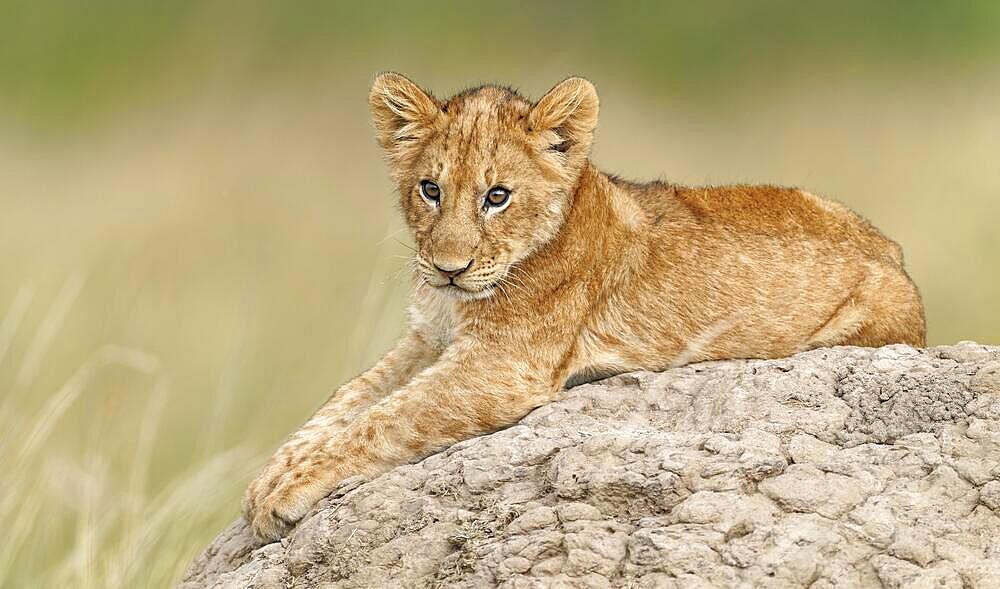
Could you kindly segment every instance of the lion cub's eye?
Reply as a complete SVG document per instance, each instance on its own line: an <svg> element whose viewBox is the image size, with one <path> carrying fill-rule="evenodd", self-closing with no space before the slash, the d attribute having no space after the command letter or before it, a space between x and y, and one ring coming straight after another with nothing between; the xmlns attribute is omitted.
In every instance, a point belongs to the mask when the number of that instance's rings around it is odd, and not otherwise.
<svg viewBox="0 0 1000 589"><path fill-rule="evenodd" d="M425 180L420 183L420 192L422 197L429 202L436 205L440 203L441 191L439 186L433 182Z"/></svg>
<svg viewBox="0 0 1000 589"><path fill-rule="evenodd" d="M489 207L498 208L503 206L509 201L510 193L508 189L501 187L493 187L488 192L486 196L484 206Z"/></svg>

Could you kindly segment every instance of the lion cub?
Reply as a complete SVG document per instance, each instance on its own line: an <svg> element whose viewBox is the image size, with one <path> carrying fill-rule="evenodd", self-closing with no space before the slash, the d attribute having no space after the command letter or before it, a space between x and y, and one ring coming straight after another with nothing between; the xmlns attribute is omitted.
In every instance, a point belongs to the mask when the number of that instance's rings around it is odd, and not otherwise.
<svg viewBox="0 0 1000 589"><path fill-rule="evenodd" d="M658 182L639 185L600 172L588 159L598 115L598 96L590 81L567 78L534 104L505 87L483 86L440 101L398 73L378 75L369 97L379 144L384 148L405 219L416 243L416 280L407 332L379 363L344 386L281 448L246 492L242 513L262 540L279 539L346 476L371 476L459 441L510 425L536 407L554 399L567 382L638 369L661 370L689 362L727 358L774 358L821 346L905 343L919 347L926 341L922 301L904 269L900 248L847 208L794 188L744 185L694 188Z"/></svg>

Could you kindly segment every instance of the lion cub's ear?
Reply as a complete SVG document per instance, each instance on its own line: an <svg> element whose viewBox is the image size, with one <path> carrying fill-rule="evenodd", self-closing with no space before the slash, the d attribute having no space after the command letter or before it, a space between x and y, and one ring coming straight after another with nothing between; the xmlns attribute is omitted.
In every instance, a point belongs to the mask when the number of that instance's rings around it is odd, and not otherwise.
<svg viewBox="0 0 1000 589"><path fill-rule="evenodd" d="M585 79L573 76L561 82L554 87L533 106L527 118L528 132L536 136L541 147L547 150L565 154L567 159L572 163L588 155L598 118L599 102L596 90L592 83Z"/></svg>
<svg viewBox="0 0 1000 589"><path fill-rule="evenodd" d="M369 102L378 141L394 164L405 164L408 154L412 154L417 146L430 130L432 124L441 111L440 106L436 99L407 78L399 74L390 72L377 75L369 95Z"/></svg>

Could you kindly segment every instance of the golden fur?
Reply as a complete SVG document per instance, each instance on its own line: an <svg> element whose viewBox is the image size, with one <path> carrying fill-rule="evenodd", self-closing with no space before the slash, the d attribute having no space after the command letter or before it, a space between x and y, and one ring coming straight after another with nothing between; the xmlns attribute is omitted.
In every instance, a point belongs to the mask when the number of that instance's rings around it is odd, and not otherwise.
<svg viewBox="0 0 1000 589"><path fill-rule="evenodd" d="M376 474L469 437L512 424L532 409L553 399L567 382L638 369L656 370L707 359L780 357L818 346L844 345L925 344L925 324L920 296L904 270L899 247L845 207L793 188L746 185L692 188L663 183L634 184L597 171L588 158L598 114L598 97L590 81L568 78L534 104L502 87L484 86L439 101L401 75L387 73L376 78L369 98L379 143L385 150L402 209L418 248L410 327L394 349L371 369L342 387L278 452L246 492L244 514L262 540L281 537L346 476ZM486 207L483 196L496 185L511 191L506 209ZM440 189L439 203L421 197L420 182L433 181Z"/></svg>

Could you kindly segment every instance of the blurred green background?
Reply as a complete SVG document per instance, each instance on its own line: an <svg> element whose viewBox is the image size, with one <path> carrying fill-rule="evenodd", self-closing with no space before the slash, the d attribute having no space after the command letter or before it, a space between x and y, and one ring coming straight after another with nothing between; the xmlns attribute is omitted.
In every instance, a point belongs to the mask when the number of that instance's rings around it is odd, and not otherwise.
<svg viewBox="0 0 1000 589"><path fill-rule="evenodd" d="M39 2L0 0L0 467L0 514L6 526L0 545L0 586L164 586L176 581L186 561L237 514L240 491L271 450L345 379L362 369L390 344L404 319L406 240L368 120L366 98L372 75L381 70L401 71L442 96L488 80L509 83L535 98L567 74L585 75L597 84L603 103L594 159L601 168L635 178L664 178L684 183L767 182L798 185L849 204L903 245L909 270L925 296L932 344L967 339L1000 343L1000 232L1000 2L723 1L616 4L597 2L476 3L468 2L372 3L319 1L69 0Z"/></svg>

